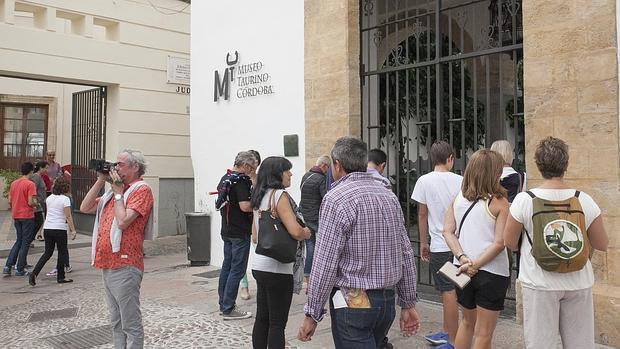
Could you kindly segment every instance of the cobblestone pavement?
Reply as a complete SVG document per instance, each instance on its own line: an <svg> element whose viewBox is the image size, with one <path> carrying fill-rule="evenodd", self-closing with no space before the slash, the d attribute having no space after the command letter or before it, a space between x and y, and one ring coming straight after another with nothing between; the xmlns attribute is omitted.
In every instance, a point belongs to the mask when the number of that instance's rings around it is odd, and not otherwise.
<svg viewBox="0 0 620 349"><path fill-rule="evenodd" d="M35 300L1 309L0 323L12 325L5 327L11 330L0 332L0 342L6 348L55 348L47 342L45 338L108 325L107 310L101 289L83 286L53 292ZM239 348L248 347L252 337L240 327L189 309L167 305L160 302L146 299L142 302L143 322L145 330L145 348ZM76 316L67 318L53 319L42 321L28 322L31 314L54 310L68 309L75 308L79 309ZM105 344L97 348L113 348L112 344Z"/></svg>
<svg viewBox="0 0 620 349"><path fill-rule="evenodd" d="M251 332L254 318L225 323L218 314L217 283L218 270L214 267L188 267L185 254L170 246L183 246L178 241L161 239L147 245L146 269L142 285L141 296L145 333L145 348L251 348ZM0 348L112 348L110 330L104 326L108 325L108 314L103 295L100 272L92 269L89 262L90 248L76 248L71 250L71 260L75 271L67 276L75 280L72 284L57 285L54 278L39 276L36 287L29 287L26 278L13 276L0 279L0 323L4 324L6 331L0 331ZM294 296L286 333L289 348L333 348L328 318L320 324L312 341L308 343L299 342L296 338L297 330L303 319L303 305L306 299L304 294ZM498 327L494 348L512 348L522 346L521 328L515 325L513 320L502 319ZM422 335L436 331L441 327L441 308L433 304L422 302L417 306L423 322ZM389 334L390 340L396 348L428 348L421 335L409 338L402 337L399 333L397 320ZM240 309L254 312L256 308L255 284L250 277L251 300L237 302ZM55 262L53 257L43 271L51 269ZM88 344L77 344L75 337L81 337ZM178 251L173 254L159 254L172 251ZM49 311L60 311L57 313L43 313ZM65 317L59 317L63 311Z"/></svg>
<svg viewBox="0 0 620 349"><path fill-rule="evenodd" d="M224 323L218 313L217 278L218 272L216 267L188 267L185 253L184 236L159 239L146 243L145 273L142 284L141 297L146 348L251 348L251 334L254 318ZM55 282L55 278L45 277L44 273L55 266L55 258L50 259L39 278L35 287L28 286L26 278L13 276L0 278L0 321L4 326L4 331L0 331L0 348L112 348L107 311L103 294L100 271L94 270L90 265L90 247L75 247L70 252L74 272L68 275L75 283L59 285ZM306 297L302 295L294 295L286 332L288 348L333 348L329 317L320 323L311 343L302 343L296 339L297 330L304 317L303 307ZM437 331L441 328L441 306L428 302L421 302L416 305L422 321L422 330L418 336L407 338L401 336L398 329L398 316L388 336L396 348L429 348L422 336ZM493 348L523 348L522 327L512 319L500 319L493 339ZM250 276L250 289L253 297L249 300L238 300L239 309L254 312L256 308L255 284ZM34 263L41 253L34 253L29 259Z"/></svg>
<svg viewBox="0 0 620 349"><path fill-rule="evenodd" d="M250 348L253 318L224 323L219 315L217 290L218 272L217 267L187 267L185 236L163 238L145 242L145 273L142 284L141 297L146 348ZM90 267L90 247L73 246L69 253L74 272L66 276L74 279L75 283L58 285L54 278L43 276L55 266L55 258L50 259L40 276L35 287L29 287L26 278L13 276L0 278L0 322L5 327L0 333L0 348L64 348L112 348L107 309L104 298L100 272ZM297 329L304 319L303 308L306 298L303 293L293 297L286 333L288 348L333 348L329 317L320 323L311 342L303 343L296 339ZM441 305L422 301L416 306L422 322L421 333L417 336L406 338L401 336L398 329L398 315L388 335L395 348L429 348L422 336L440 330L442 325ZM522 327L510 318L501 318L498 323L493 340L493 348L523 348ZM252 299L244 301L239 299L237 304L240 309L254 312L256 308L255 283L249 276ZM29 262L34 263L42 253L35 250L30 254ZM90 240L89 236L80 236L84 240Z"/></svg>

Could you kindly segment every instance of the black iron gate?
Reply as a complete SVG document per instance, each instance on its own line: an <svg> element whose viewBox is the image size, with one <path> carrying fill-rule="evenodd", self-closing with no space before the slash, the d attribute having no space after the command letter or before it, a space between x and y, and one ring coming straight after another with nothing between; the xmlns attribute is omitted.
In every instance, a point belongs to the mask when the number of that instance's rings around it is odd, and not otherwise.
<svg viewBox="0 0 620 349"><path fill-rule="evenodd" d="M71 156L72 192L74 200L74 209L78 210L81 203L85 195L96 180L96 173L88 169L88 164L90 159L101 159L105 157L106 125L106 87L102 87L73 93L72 100L72 127Z"/></svg>
<svg viewBox="0 0 620 349"><path fill-rule="evenodd" d="M416 207L410 197L417 178L432 170L428 152L433 142L438 139L449 140L456 152L454 172L462 173L471 154L478 149L488 147L497 139L508 139L515 147L515 168L524 170L523 99L523 82L522 23L521 0L360 0L360 52L362 103L361 135L370 148L382 148L388 155L387 173L402 204L419 268L419 282L423 285L432 285L427 263L420 265Z"/></svg>

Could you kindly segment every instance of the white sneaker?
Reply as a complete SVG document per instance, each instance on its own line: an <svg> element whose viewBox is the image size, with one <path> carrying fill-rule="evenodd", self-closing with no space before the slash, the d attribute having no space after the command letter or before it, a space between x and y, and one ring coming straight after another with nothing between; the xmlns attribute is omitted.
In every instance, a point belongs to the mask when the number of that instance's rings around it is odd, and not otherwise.
<svg viewBox="0 0 620 349"><path fill-rule="evenodd" d="M66 266L65 269L65 273L71 273L73 270L72 266Z"/></svg>
<svg viewBox="0 0 620 349"><path fill-rule="evenodd" d="M229 314L222 314L224 320L235 320L246 319L252 317L252 313L250 312L240 311L236 309L238 308L234 308Z"/></svg>
<svg viewBox="0 0 620 349"><path fill-rule="evenodd" d="M57 274L57 270L55 267L54 269L46 274L46 276L56 276Z"/></svg>

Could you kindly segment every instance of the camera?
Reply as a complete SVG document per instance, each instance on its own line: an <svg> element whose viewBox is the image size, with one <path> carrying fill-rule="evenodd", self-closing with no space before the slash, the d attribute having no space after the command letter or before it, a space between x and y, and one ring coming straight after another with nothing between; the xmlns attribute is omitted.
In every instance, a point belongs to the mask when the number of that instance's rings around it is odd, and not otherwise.
<svg viewBox="0 0 620 349"><path fill-rule="evenodd" d="M115 166L116 166L116 163L109 162L103 159L90 159L88 169L105 174L109 174L110 170Z"/></svg>

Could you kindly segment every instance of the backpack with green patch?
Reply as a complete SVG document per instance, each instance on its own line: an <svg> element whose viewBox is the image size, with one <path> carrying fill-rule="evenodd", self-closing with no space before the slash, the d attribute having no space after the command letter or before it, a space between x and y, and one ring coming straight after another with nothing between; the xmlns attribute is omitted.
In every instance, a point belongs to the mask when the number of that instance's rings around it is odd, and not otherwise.
<svg viewBox="0 0 620 349"><path fill-rule="evenodd" d="M531 253L540 267L547 271L565 273L581 270L587 263L590 253L590 245L587 233L584 214L578 197L580 192L576 191L574 196L566 200L554 201L539 198L530 191L526 191L533 199L533 212L532 216L533 228L532 236L525 230L525 234L532 248Z"/></svg>

